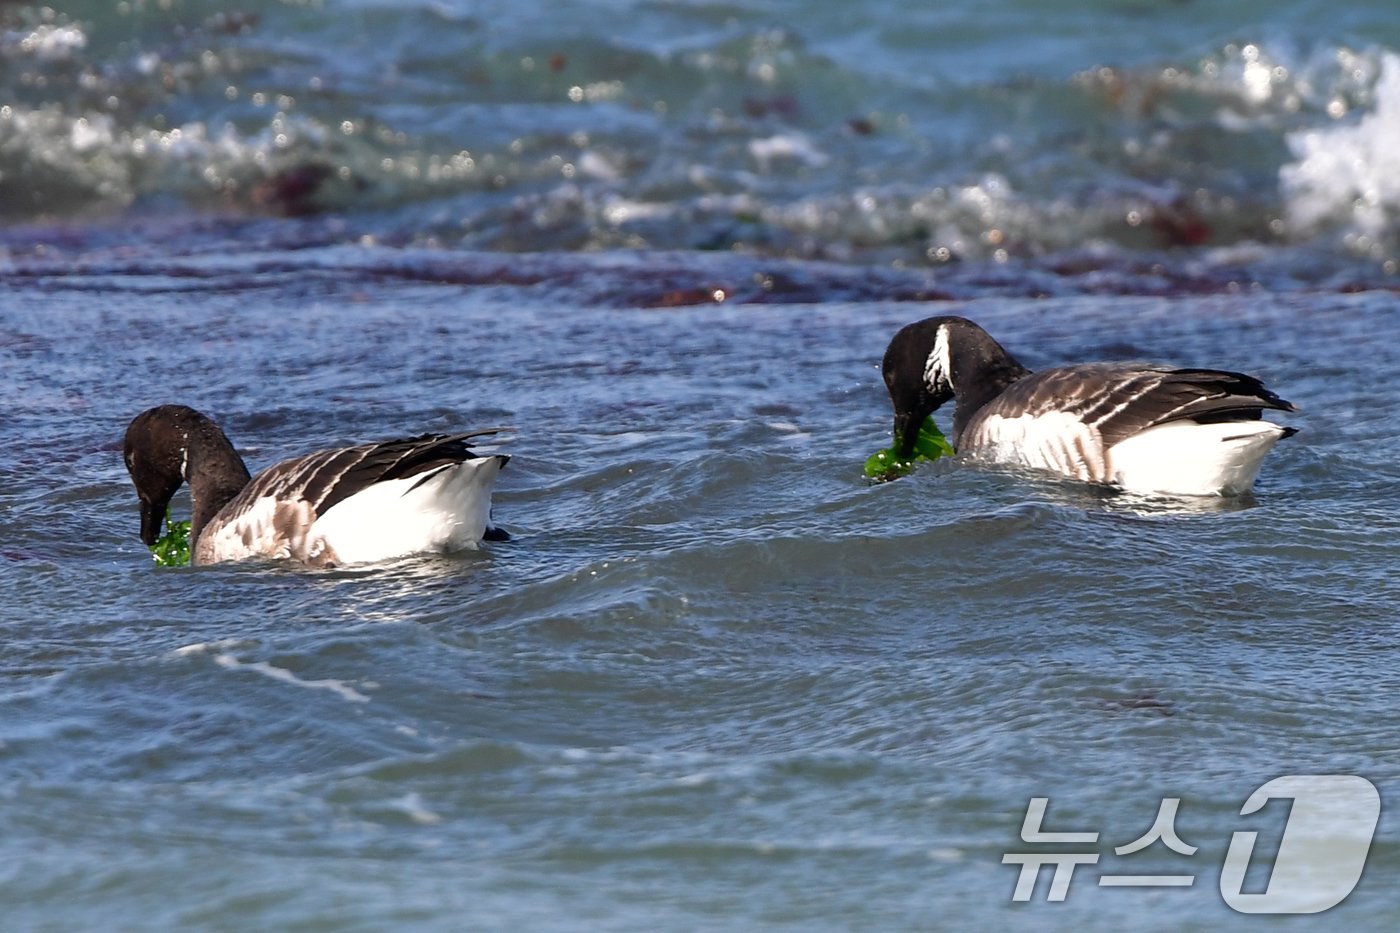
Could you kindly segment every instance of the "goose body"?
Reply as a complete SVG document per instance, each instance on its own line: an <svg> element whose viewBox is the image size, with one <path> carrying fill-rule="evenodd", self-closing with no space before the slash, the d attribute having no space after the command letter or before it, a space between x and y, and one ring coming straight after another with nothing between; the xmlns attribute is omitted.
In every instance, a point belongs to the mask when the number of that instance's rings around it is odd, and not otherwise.
<svg viewBox="0 0 1400 933"><path fill-rule="evenodd" d="M1134 491L1178 495L1232 495L1250 491L1263 458L1278 440L1296 431L1261 419L1263 409L1294 411L1294 406L1267 389L1254 377L1226 370L1176 368L1140 363L1092 363L1063 366L1032 373L975 324L959 317L935 317L906 326L894 336L884 357L884 377L894 406L896 446L903 457L912 453L912 440L924 418L948 400L955 400L952 441L958 453L979 460L1024 466Z"/></svg>
<svg viewBox="0 0 1400 933"><path fill-rule="evenodd" d="M467 447L467 440L494 432L434 435L323 450L277 463L252 477L223 431L209 418L186 406L164 405L140 413L126 429L124 459L141 501L142 538L149 546L158 539L169 502L182 482L190 483L192 498L190 552L193 565L255 558L288 558L319 567L386 560L422 552L448 552L476 547L481 540L506 537L490 523L491 496L499 469L510 459L504 455L478 456Z"/></svg>

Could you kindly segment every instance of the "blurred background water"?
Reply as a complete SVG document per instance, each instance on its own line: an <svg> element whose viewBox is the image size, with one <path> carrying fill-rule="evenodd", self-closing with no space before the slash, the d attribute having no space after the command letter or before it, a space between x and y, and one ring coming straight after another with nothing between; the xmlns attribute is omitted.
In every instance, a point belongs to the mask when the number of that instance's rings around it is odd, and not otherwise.
<svg viewBox="0 0 1400 933"><path fill-rule="evenodd" d="M1275 847L1283 815L1240 816L1249 792L1281 773L1361 773L1391 801L1399 772L1396 638L1396 276L1400 253L1400 21L1390 3L1016 2L922 6L885 2L152 2L0 4L0 513L0 914L13 929L1160 928L1245 926L1216 890L1231 831L1256 828ZM889 414L876 363L898 325L941 312L976 318L1031 366L1120 356L1252 371L1303 409L1248 500L1193 503L1132 499L1035 477L937 463L896 484L868 486L860 463L888 440ZM119 438L136 411L172 400L219 418L254 468L322 445L500 422L515 426L495 511L515 539L474 554L317 574L257 565L160 572L141 546ZM1030 796L1050 796L1048 830L1102 832L1101 865L1078 870L1065 903L1012 903L1021 822ZM1365 876L1328 922L1389 931L1400 914L1396 825L1385 808ZM1177 829L1197 855L1110 853L1145 833L1165 796L1182 798ZM1196 874L1190 889L1108 889L1094 880L1111 872Z"/></svg>
<svg viewBox="0 0 1400 933"><path fill-rule="evenodd" d="M4 104L0 110L0 216L11 224L100 224L121 243L171 239L170 217L322 217L301 239L521 252L699 248L935 268L962 261L1031 264L1065 276L1096 265L1131 275L1155 251L1199 247L1212 267L1239 264L1286 279L1387 278L1395 273L1394 219L1400 196L1394 141L1400 130L1400 21L1386 3L1257 2L999 2L912 10L902 3L708 2L246 2L127 2L0 6ZM32 230L8 245L21 256Z"/></svg>

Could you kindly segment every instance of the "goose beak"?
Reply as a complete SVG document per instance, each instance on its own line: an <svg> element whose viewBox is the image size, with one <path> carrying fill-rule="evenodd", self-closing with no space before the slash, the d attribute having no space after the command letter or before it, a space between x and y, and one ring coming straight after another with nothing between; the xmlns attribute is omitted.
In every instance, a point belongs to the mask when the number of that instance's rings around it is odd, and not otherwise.
<svg viewBox="0 0 1400 933"><path fill-rule="evenodd" d="M894 418L893 431L894 447L898 456L903 459L912 458L918 433L918 427L922 420L916 422L912 414L906 411L897 411Z"/></svg>
<svg viewBox="0 0 1400 933"><path fill-rule="evenodd" d="M154 503L142 499L141 504L141 539L149 547L154 546L160 537L167 509L168 503Z"/></svg>

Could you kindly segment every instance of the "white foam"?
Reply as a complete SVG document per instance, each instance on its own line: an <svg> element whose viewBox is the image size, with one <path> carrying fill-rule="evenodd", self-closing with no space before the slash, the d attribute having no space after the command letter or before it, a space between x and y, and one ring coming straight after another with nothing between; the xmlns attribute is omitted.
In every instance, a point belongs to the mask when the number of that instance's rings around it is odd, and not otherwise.
<svg viewBox="0 0 1400 933"><path fill-rule="evenodd" d="M421 825L435 825L442 822L442 816L424 806L420 793L412 792L390 802L392 807L407 815L413 821Z"/></svg>
<svg viewBox="0 0 1400 933"><path fill-rule="evenodd" d="M810 433L795 423L786 421L772 421L767 423L768 427L776 431L788 435L788 439L798 439L810 437Z"/></svg>
<svg viewBox="0 0 1400 933"><path fill-rule="evenodd" d="M275 666L266 661L244 662L227 652L214 655L214 661L222 667L232 670L247 670L257 672L277 681L305 688L331 691L349 702L369 702L370 697L350 687L340 680L330 678L314 680L306 680L299 677L289 670Z"/></svg>
<svg viewBox="0 0 1400 933"><path fill-rule="evenodd" d="M1357 122L1292 133L1287 140L1296 160L1280 168L1280 187L1286 203L1286 219L1292 232L1306 235L1339 223L1371 237L1389 230L1400 211L1400 56L1389 52L1383 56L1379 76L1373 89L1373 109Z"/></svg>
<svg viewBox="0 0 1400 933"><path fill-rule="evenodd" d="M622 173L605 157L593 150L586 150L577 158L576 169L578 174L608 182L615 182L621 179Z"/></svg>
<svg viewBox="0 0 1400 933"><path fill-rule="evenodd" d="M232 638L206 642L198 642L175 649L171 654L175 657L187 657L218 652L225 653L239 648L252 646L256 643L243 639Z"/></svg>
<svg viewBox="0 0 1400 933"><path fill-rule="evenodd" d="M236 650L256 646L257 642L244 639L232 638L193 643L174 650L170 656L182 658L211 654L216 664L228 670L247 670L262 674L280 682L310 689L328 690L351 702L369 702L370 697L348 686L344 681L333 679L306 680L299 677L289 670L277 667L265 661L253 662L243 662L232 653Z"/></svg>
<svg viewBox="0 0 1400 933"><path fill-rule="evenodd" d="M816 147L805 134L795 132L775 135L764 139L752 139L748 145L749 152L764 171L769 171L775 162L787 161L800 163L817 168L828 161L828 157Z"/></svg>
<svg viewBox="0 0 1400 933"><path fill-rule="evenodd" d="M0 35L0 49L8 53L15 51L32 56L39 61L49 63L73 60L88 44L88 37L79 27L71 25L45 25L39 26L26 35L15 32Z"/></svg>

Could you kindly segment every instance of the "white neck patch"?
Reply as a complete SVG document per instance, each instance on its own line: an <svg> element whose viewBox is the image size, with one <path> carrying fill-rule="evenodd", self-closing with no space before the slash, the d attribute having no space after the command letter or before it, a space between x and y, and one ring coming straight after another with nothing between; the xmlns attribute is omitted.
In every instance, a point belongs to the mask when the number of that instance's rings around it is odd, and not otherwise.
<svg viewBox="0 0 1400 933"><path fill-rule="evenodd" d="M944 389L949 390L953 389L947 325L940 325L937 331L933 347L926 361L924 372L924 381L930 391L936 393Z"/></svg>

